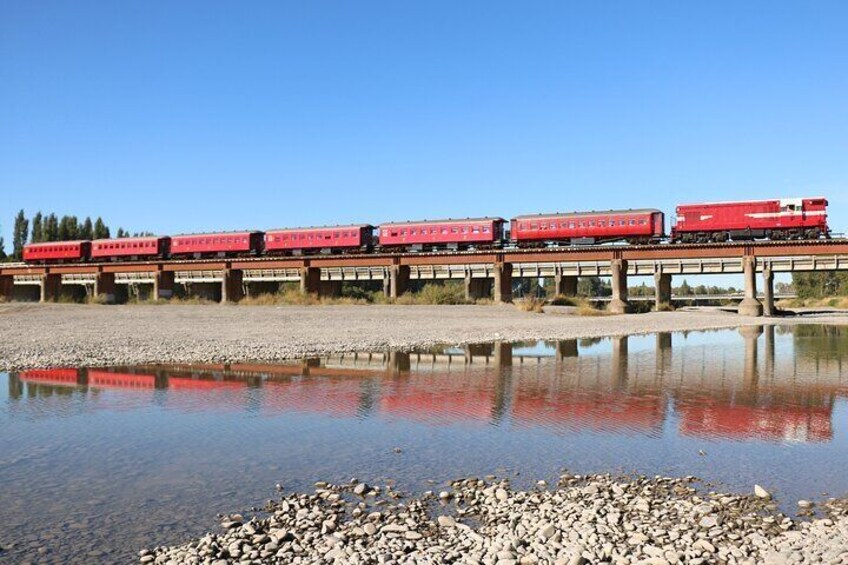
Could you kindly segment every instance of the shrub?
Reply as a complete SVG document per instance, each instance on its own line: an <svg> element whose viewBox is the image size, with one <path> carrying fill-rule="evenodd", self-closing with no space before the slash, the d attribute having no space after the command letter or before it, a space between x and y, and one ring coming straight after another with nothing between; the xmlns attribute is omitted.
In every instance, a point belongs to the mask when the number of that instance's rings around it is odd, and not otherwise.
<svg viewBox="0 0 848 565"><path fill-rule="evenodd" d="M545 302L544 299L536 297L528 297L515 302L518 309L525 312L544 313L544 306Z"/></svg>

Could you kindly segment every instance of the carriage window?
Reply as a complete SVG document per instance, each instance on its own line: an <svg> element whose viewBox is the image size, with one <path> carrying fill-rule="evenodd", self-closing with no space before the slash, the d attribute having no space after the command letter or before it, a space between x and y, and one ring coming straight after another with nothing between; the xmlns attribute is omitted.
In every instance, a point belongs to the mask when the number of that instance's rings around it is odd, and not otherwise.
<svg viewBox="0 0 848 565"><path fill-rule="evenodd" d="M483 233L488 233L490 232L490 228L487 226L482 227Z"/></svg>
<svg viewBox="0 0 848 565"><path fill-rule="evenodd" d="M640 225L645 225L647 223L645 219L640 219L639 222Z"/></svg>
<svg viewBox="0 0 848 565"><path fill-rule="evenodd" d="M619 225L622 226L626 225L626 224L625 220L619 220Z"/></svg>
<svg viewBox="0 0 848 565"><path fill-rule="evenodd" d="M455 233L454 234L458 233L458 228L454 227L451 228L451 233Z"/></svg>
<svg viewBox="0 0 848 565"><path fill-rule="evenodd" d="M568 224L569 229L573 229L577 226L576 225L574 221L570 221Z"/></svg>
<svg viewBox="0 0 848 565"><path fill-rule="evenodd" d="M606 225L606 221L602 220L601 219L598 223L599 227L605 227Z"/></svg>
<svg viewBox="0 0 848 565"><path fill-rule="evenodd" d="M579 227L583 228L584 226L585 228L585 224L584 221L579 221Z"/></svg>
<svg viewBox="0 0 848 565"><path fill-rule="evenodd" d="M468 228L467 226L463 226L461 229L463 234L464 233L467 234L468 232Z"/></svg>
<svg viewBox="0 0 848 565"><path fill-rule="evenodd" d="M536 230L538 229L538 225L536 224L531 224L531 230Z"/></svg>
<svg viewBox="0 0 848 565"><path fill-rule="evenodd" d="M589 222L589 226L592 227L596 226L595 225L595 221L594 220L590 220Z"/></svg>
<svg viewBox="0 0 848 565"><path fill-rule="evenodd" d="M480 232L480 228L479 226L475 226L472 228L472 232L475 234L479 234Z"/></svg>
<svg viewBox="0 0 848 565"><path fill-rule="evenodd" d="M630 219L629 221L629 225L635 225L635 221L634 219Z"/></svg>

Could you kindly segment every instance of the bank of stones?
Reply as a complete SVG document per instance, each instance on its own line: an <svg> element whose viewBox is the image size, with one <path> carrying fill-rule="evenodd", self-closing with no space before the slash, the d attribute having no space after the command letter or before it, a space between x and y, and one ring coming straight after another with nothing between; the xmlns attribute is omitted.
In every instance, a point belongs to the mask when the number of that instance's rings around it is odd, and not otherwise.
<svg viewBox="0 0 848 565"><path fill-rule="evenodd" d="M701 493L694 478L618 478L607 475L583 476L564 474L556 488L540 483L532 491L513 490L508 481L469 479L454 482L451 490L406 499L390 487L372 487L356 481L341 486L318 482L313 494L290 494L268 504L261 514L246 520L240 514L223 517L220 531L179 546L154 548L140 552L141 564L310 563L451 563L501 565L547 563L561 565L593 564L756 563L823 563L848 564L848 512L835 501L823 506L826 517L798 520L782 514L768 496Z"/></svg>

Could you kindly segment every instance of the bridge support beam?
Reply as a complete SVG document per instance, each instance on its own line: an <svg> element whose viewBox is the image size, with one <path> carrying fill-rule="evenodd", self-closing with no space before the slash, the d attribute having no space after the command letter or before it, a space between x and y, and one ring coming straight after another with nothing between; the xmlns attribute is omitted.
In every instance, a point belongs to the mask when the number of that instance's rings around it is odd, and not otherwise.
<svg viewBox="0 0 848 565"><path fill-rule="evenodd" d="M628 367L629 345L629 338L626 336L615 336L611 338L612 344L611 361L614 383L618 386L626 386L628 379Z"/></svg>
<svg viewBox="0 0 848 565"><path fill-rule="evenodd" d="M116 294L115 277L114 273L99 272L96 276L94 287L94 296L101 300L107 304L114 304L116 300Z"/></svg>
<svg viewBox="0 0 848 565"><path fill-rule="evenodd" d="M577 296L578 276L565 276L557 269L554 278L554 289L555 295L571 297Z"/></svg>
<svg viewBox="0 0 848 565"><path fill-rule="evenodd" d="M507 303L512 302L512 277L513 265L510 263L495 263L494 270L493 298L496 303Z"/></svg>
<svg viewBox="0 0 848 565"><path fill-rule="evenodd" d="M759 379L758 342L758 338L763 332L763 326L748 326L739 328L739 333L743 337L745 344L745 351L743 375L743 382L744 388L749 390L757 387Z"/></svg>
<svg viewBox="0 0 848 565"><path fill-rule="evenodd" d="M336 280L328 280L326 281L320 281L319 286L319 295L323 297L340 297L342 293L342 281Z"/></svg>
<svg viewBox="0 0 848 565"><path fill-rule="evenodd" d="M659 271L654 274L655 286L655 309L659 312L663 307L671 306L672 282L672 278L670 274L665 274Z"/></svg>
<svg viewBox="0 0 848 565"><path fill-rule="evenodd" d="M770 265L766 265L762 273L763 279L763 291L764 295L763 300L763 314L766 316L774 316L776 313L774 302L774 275Z"/></svg>
<svg viewBox="0 0 848 565"><path fill-rule="evenodd" d="M389 270L389 298L396 299L408 290L410 277L410 267L403 265L392 265Z"/></svg>
<svg viewBox="0 0 848 565"><path fill-rule="evenodd" d="M174 271L168 271L160 270L155 273L154 282L154 288L152 297L154 300L165 299L169 299L174 295L175 275Z"/></svg>
<svg viewBox="0 0 848 565"><path fill-rule="evenodd" d="M0 300L5 301L12 301L14 294L14 275L2 275L0 278Z"/></svg>
<svg viewBox="0 0 848 565"><path fill-rule="evenodd" d="M621 314L632 312L632 308L628 300L627 273L627 261L622 259L616 259L611 262L611 272L612 296L608 308L610 312Z"/></svg>
<svg viewBox="0 0 848 565"><path fill-rule="evenodd" d="M305 266L300 269L300 292L304 294L320 294L320 268Z"/></svg>
<svg viewBox="0 0 848 565"><path fill-rule="evenodd" d="M244 297L243 276L243 271L239 269L224 269L222 274L221 303L233 302L237 302Z"/></svg>
<svg viewBox="0 0 848 565"><path fill-rule="evenodd" d="M40 292L40 302L55 302L59 298L61 290L61 275L57 274L46 274L42 276Z"/></svg>
<svg viewBox="0 0 848 565"><path fill-rule="evenodd" d="M497 368L506 368L512 366L513 358L513 349L511 343L503 342L496 342L494 346L494 366Z"/></svg>
<svg viewBox="0 0 848 565"><path fill-rule="evenodd" d="M465 278L465 299L470 302L489 297L489 291L488 287L489 283L488 279L476 278L472 278L470 274L467 274Z"/></svg>
<svg viewBox="0 0 848 565"><path fill-rule="evenodd" d="M740 303L738 309L738 314L748 316L763 316L763 305L757 298L756 271L756 258L752 256L745 256L743 260L744 278L744 298Z"/></svg>

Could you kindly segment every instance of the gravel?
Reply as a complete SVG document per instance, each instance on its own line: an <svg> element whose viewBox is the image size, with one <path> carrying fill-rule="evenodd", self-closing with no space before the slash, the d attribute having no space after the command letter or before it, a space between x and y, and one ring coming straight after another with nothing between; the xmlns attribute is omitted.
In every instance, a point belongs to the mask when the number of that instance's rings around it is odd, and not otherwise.
<svg viewBox="0 0 848 565"><path fill-rule="evenodd" d="M0 371L53 366L99 366L124 364L273 361L356 351L369 351L499 341L568 339L655 332L726 328L744 325L848 322L847 314L770 319L743 317L717 310L685 311L631 315L587 317L572 315L572 308L548 307L545 314L524 313L512 306L258 306L192 305L112 306L10 303L0 305Z"/></svg>
<svg viewBox="0 0 848 565"><path fill-rule="evenodd" d="M352 493L358 484L335 485L323 483L310 494L293 493L268 503L263 512L245 521L243 516L223 516L220 530L179 546L145 549L138 555L141 563L167 564L290 563L345 563L354 564L451 563L501 565L545 563L559 565L598 563L659 565L679 563L781 564L788 563L848 564L848 514L844 500L825 503L825 515L814 519L793 519L777 511L774 503L753 493L743 495L700 491L694 478L586 476L564 474L555 488L512 489L508 480L465 479L453 482L449 501L427 493L408 499L388 485L366 501Z"/></svg>

